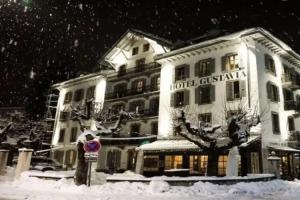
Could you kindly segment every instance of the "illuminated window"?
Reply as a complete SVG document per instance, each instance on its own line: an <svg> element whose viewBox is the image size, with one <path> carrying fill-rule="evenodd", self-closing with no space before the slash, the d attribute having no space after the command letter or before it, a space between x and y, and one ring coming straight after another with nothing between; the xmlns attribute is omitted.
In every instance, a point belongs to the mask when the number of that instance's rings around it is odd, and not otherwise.
<svg viewBox="0 0 300 200"><path fill-rule="evenodd" d="M218 175L221 176L225 176L226 174L226 169L228 156L226 155L220 155L218 158Z"/></svg>
<svg viewBox="0 0 300 200"><path fill-rule="evenodd" d="M206 155L191 155L189 158L190 162L189 163L190 173L194 174L205 175L206 175L208 159L208 156Z"/></svg>
<svg viewBox="0 0 300 200"><path fill-rule="evenodd" d="M137 82L136 80L136 85L135 86L136 92L143 92L144 86L144 81L142 80L138 80Z"/></svg>
<svg viewBox="0 0 300 200"><path fill-rule="evenodd" d="M235 70L239 69L238 56L237 54L228 54L230 55L226 55L222 57L222 71L228 71Z"/></svg>
<svg viewBox="0 0 300 200"><path fill-rule="evenodd" d="M181 155L166 155L165 158L165 170L174 169L181 169L182 167L183 160L183 156Z"/></svg>
<svg viewBox="0 0 300 200"><path fill-rule="evenodd" d="M159 169L159 156L157 155L145 155L144 158L144 165L143 170L146 171L158 171Z"/></svg>

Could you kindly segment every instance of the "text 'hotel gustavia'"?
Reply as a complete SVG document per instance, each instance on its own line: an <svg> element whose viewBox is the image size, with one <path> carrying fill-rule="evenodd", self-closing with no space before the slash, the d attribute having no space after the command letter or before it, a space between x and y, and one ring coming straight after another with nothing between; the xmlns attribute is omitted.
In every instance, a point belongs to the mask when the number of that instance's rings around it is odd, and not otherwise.
<svg viewBox="0 0 300 200"><path fill-rule="evenodd" d="M52 87L59 90L59 95L56 112L52 142L53 148L52 156L64 164L66 168L76 166L76 148L75 141L80 132L78 121L71 121L70 114L71 109L79 105L83 105L88 99L92 99L101 106L108 108L117 113L121 110L141 113L140 117L125 120L122 124L120 133L116 136L108 135L101 137L102 148L99 154L96 170L112 172L130 170L146 175L159 175L166 174L174 169L187 169L189 175L205 175L208 158L207 153L191 142L174 133L173 125L174 109L179 108L186 108L190 114L190 120L210 122L212 124L224 124L227 115L240 109L257 109L261 118L261 125L251 132L248 142L243 144L239 148L241 156L241 165L240 174L244 175L248 173L269 173L269 167L267 158L273 150L281 159L281 176L297 177L299 173L299 156L300 104L300 56L292 50L284 43L262 28L253 28L236 33L175 48L173 44L166 40L137 30L128 30L99 61L101 71L56 84ZM225 175L228 151L220 152L216 161L218 175ZM91 119L85 124L91 129L95 129L95 125Z"/></svg>

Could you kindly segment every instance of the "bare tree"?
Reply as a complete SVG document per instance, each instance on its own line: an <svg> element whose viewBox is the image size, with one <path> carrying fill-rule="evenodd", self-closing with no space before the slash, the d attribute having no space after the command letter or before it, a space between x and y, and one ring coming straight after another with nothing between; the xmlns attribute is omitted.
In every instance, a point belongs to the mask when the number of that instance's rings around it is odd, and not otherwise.
<svg viewBox="0 0 300 200"><path fill-rule="evenodd" d="M251 111L240 110L234 114L233 112L231 116L227 116L226 125L224 126L219 125L213 126L209 123L199 121L198 125L192 125L190 121L186 118L186 111L180 109L176 119L177 123L175 126L175 131L180 135L197 145L208 153L208 158L207 175L212 176L217 175L217 165L216 165L219 154L224 151L248 141L250 134L250 128L260 123L260 119L258 114L257 116L257 110Z"/></svg>

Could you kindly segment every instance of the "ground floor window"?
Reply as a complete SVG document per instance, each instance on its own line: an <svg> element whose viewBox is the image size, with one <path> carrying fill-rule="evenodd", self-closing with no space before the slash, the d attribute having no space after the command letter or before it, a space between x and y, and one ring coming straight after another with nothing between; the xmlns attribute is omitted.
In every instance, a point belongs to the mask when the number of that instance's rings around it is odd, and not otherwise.
<svg viewBox="0 0 300 200"><path fill-rule="evenodd" d="M75 150L67 150L66 152L65 163L67 167L71 167L75 164L77 153Z"/></svg>
<svg viewBox="0 0 300 200"><path fill-rule="evenodd" d="M120 168L121 156L121 151L119 150L111 150L107 152L107 165L108 169L112 171L116 171Z"/></svg>
<svg viewBox="0 0 300 200"><path fill-rule="evenodd" d="M157 155L145 155L144 158L144 171L158 171L159 169L159 156Z"/></svg>
<svg viewBox="0 0 300 200"><path fill-rule="evenodd" d="M220 155L218 158L218 175L221 176L225 176L226 174L226 169L228 157L227 155Z"/></svg>
<svg viewBox="0 0 300 200"><path fill-rule="evenodd" d="M165 170L174 169L181 169L182 167L183 160L183 156L181 155L166 155L165 158Z"/></svg>
<svg viewBox="0 0 300 200"><path fill-rule="evenodd" d="M189 163L190 173L193 174L206 175L207 166L208 160L208 156L206 155L190 155L189 160L190 161Z"/></svg>

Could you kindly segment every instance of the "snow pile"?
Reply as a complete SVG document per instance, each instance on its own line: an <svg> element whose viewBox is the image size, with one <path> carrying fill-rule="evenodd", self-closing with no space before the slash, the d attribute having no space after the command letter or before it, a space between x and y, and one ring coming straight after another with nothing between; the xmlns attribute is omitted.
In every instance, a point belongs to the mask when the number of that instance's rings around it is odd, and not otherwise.
<svg viewBox="0 0 300 200"><path fill-rule="evenodd" d="M51 180L46 180L33 177L29 177L29 173L23 173L19 179L14 180L7 178L13 175L13 170L9 169L5 177L0 177L0 199L7 199L50 200L54 199L65 200L98 199L109 199L113 200L128 199L144 200L163 199L179 200L186 199L192 200L213 199L231 200L234 199L243 199L247 200L254 199L264 199L273 200L281 199L298 200L300 195L300 181L297 180L293 182L278 180L267 182L240 183L232 185L217 185L210 183L198 182L189 187L179 186L171 186L166 182L159 180L159 177L148 184L140 182L131 183L127 182L109 183L105 183L101 185L92 185L91 187L83 186L76 186L72 179L61 179L57 181ZM123 176L134 177L133 173L125 172ZM104 178L106 175L102 173L98 176Z"/></svg>

